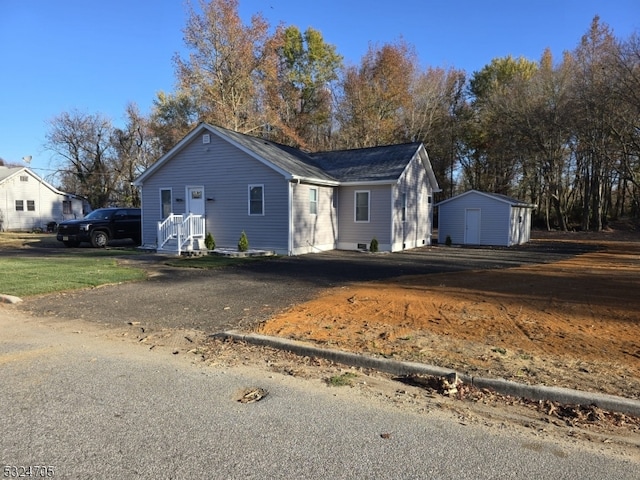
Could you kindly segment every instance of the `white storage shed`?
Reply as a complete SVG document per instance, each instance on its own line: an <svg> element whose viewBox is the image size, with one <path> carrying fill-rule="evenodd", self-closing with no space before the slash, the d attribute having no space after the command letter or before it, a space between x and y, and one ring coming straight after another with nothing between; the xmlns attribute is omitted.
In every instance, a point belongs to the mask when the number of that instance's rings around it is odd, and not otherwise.
<svg viewBox="0 0 640 480"><path fill-rule="evenodd" d="M504 195L471 190L464 193L438 203L438 244L446 244L448 236L452 244L465 245L509 246L527 243L530 239L530 234L532 210L536 206Z"/></svg>

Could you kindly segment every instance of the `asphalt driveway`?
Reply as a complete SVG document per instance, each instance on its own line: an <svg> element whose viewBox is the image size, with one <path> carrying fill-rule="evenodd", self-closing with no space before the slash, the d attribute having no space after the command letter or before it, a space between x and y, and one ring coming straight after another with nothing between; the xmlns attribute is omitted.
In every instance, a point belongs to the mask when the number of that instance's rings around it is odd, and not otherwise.
<svg viewBox="0 0 640 480"><path fill-rule="evenodd" d="M593 247L549 242L534 242L514 248L461 248L438 246L421 248L394 254L372 254L361 252L336 251L292 257L275 258L222 269L208 270L170 267L165 264L166 257L158 255L127 255L122 261L149 270L149 277L147 281L32 297L25 300L19 308L37 316L41 316L88 320L117 326L138 322L151 328L181 328L198 330L209 333L230 329L248 329L293 305L309 300L324 289L362 281L378 281L406 275L419 275L469 270L507 268L526 264L551 262L582 253Z"/></svg>

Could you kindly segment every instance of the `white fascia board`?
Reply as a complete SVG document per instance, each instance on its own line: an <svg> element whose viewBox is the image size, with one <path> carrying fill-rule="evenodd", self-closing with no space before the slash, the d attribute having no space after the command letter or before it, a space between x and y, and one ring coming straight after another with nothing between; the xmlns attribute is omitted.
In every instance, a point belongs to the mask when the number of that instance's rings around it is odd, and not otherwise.
<svg viewBox="0 0 640 480"><path fill-rule="evenodd" d="M296 176L294 175L290 175L289 180L290 182L299 183L311 184L315 185L335 187L340 186L345 184L338 181L333 181L322 179L303 177Z"/></svg>

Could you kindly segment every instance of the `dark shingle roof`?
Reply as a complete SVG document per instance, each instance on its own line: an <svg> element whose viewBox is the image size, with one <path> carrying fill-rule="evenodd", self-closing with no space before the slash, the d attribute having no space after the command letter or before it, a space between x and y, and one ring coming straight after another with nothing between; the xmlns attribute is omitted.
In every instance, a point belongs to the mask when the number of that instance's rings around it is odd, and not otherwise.
<svg viewBox="0 0 640 480"><path fill-rule="evenodd" d="M283 145L256 137L251 136L219 127L208 125L213 130L215 130L266 160L277 167L297 177L308 178L314 178L319 180L332 181L336 181L336 179L319 167L313 159L301 150Z"/></svg>
<svg viewBox="0 0 640 480"><path fill-rule="evenodd" d="M232 139L239 144L250 150L276 166L298 177L311 178L328 181L353 182L388 181L397 180L422 144L418 142L398 145L379 146L375 147L347 150L320 152L308 154L298 149L237 132L210 125L209 127Z"/></svg>
<svg viewBox="0 0 640 480"><path fill-rule="evenodd" d="M134 183L140 185L159 168L196 135L206 129L223 137L259 160L268 164L293 179L337 185L341 183L356 182L391 182L399 179L409 163L414 157L423 144L418 142L403 144L348 150L308 153L299 149L209 124L201 123L171 150L138 177ZM432 184L437 188L437 182L430 169L429 173Z"/></svg>
<svg viewBox="0 0 640 480"><path fill-rule="evenodd" d="M368 182L397 180L403 172L421 145L420 143L407 143L409 144L394 145L338 151L320 152L311 155L321 168L333 177L342 182Z"/></svg>

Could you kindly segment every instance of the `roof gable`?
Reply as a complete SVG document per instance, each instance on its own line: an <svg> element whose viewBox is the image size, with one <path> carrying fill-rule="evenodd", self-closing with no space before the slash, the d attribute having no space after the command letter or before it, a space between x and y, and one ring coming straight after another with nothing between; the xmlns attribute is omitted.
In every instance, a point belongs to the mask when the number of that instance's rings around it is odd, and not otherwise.
<svg viewBox="0 0 640 480"><path fill-rule="evenodd" d="M298 180L329 185L338 185L342 183L373 183L377 182L390 183L397 181L415 156L419 154L423 165L428 171L430 181L435 191L440 191L423 144L418 142L413 143L347 150L308 153L298 149L260 138L251 136L205 123L201 123L188 134L174 147L144 172L133 183L139 186L188 144L198 135L209 132L225 140L262 163L277 171L290 180Z"/></svg>
<svg viewBox="0 0 640 480"><path fill-rule="evenodd" d="M291 178L296 178L336 183L336 179L318 166L311 156L298 149L273 142L257 137L247 135L207 124L208 129L226 138L247 153L262 162L284 173Z"/></svg>
<svg viewBox="0 0 640 480"><path fill-rule="evenodd" d="M48 188L55 193L63 195L66 194L57 189L44 180L32 171L26 167L12 167L0 166L0 184L1 184L7 181L11 178L19 175L23 173L30 176L43 185Z"/></svg>
<svg viewBox="0 0 640 480"><path fill-rule="evenodd" d="M0 183L4 182L4 181L23 170L24 170L24 167L12 167L0 166Z"/></svg>

